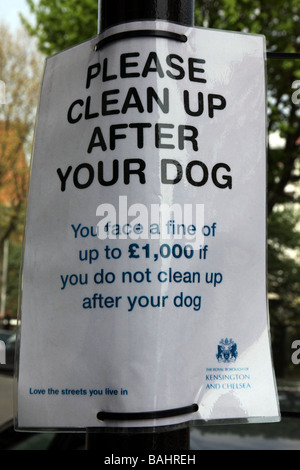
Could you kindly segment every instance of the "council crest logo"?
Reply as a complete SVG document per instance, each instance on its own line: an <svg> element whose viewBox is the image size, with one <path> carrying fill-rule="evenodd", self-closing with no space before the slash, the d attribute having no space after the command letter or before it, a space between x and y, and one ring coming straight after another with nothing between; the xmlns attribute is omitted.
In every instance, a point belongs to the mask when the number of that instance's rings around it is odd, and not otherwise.
<svg viewBox="0 0 300 470"><path fill-rule="evenodd" d="M228 363L235 362L238 356L237 348L237 344L231 339L226 338L225 341L223 338L219 343L218 348L218 352L216 356L218 360L218 362Z"/></svg>

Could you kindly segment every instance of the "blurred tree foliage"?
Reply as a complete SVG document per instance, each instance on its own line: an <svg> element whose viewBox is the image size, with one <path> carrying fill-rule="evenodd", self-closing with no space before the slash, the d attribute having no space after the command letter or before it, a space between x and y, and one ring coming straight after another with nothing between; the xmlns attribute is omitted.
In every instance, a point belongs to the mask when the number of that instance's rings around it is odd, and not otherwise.
<svg viewBox="0 0 300 470"><path fill-rule="evenodd" d="M7 288L6 311L6 317L15 318L18 307L19 285L20 263L22 256L22 245L20 242L11 240L9 246L9 256L8 271Z"/></svg>
<svg viewBox="0 0 300 470"><path fill-rule="evenodd" d="M274 352L278 375L284 375L282 355L290 355L289 349L283 350L284 333L288 329L300 335L300 272L299 259L300 238L296 226L299 220L299 210L297 205L300 201L298 188L300 179L299 147L296 142L300 135L300 106L292 102L292 85L295 80L300 79L300 61L290 60L269 59L267 63L268 83L268 133L278 132L285 142L283 149L268 149L268 221L269 235L268 239L269 253L269 291L272 296L271 305L271 324L274 328L273 335L275 343ZM199 26L265 35L267 51L299 52L300 44L300 0L275 0L268 2L261 0L196 0L195 24ZM37 37L41 51L48 55L53 54L88 39L97 33L98 4L96 0L41 0L37 2L26 0L36 18L36 25L31 25L23 18L24 23L30 33Z"/></svg>
<svg viewBox="0 0 300 470"><path fill-rule="evenodd" d="M27 0L31 12L35 15L36 21L34 27L29 23L24 16L20 18L30 34L38 38L39 48L45 55L49 56L80 43L97 34L98 10L98 0L40 0L37 2L34 0Z"/></svg>
<svg viewBox="0 0 300 470"><path fill-rule="evenodd" d="M22 245L26 200L28 189L29 165L27 157L30 152L43 65L43 60L33 41L25 31L11 32L8 26L0 23L0 76L6 85L6 102L0 106L0 287L3 288L3 272L4 246L6 241L10 240L10 255L14 256ZM18 283L19 277L14 275L9 271L7 288L8 300L6 304L7 312L12 316L16 316L17 310L17 299L16 290ZM13 263L13 269L16 274L16 258ZM13 301L9 291L14 292L15 299ZM19 255L19 265L21 259Z"/></svg>

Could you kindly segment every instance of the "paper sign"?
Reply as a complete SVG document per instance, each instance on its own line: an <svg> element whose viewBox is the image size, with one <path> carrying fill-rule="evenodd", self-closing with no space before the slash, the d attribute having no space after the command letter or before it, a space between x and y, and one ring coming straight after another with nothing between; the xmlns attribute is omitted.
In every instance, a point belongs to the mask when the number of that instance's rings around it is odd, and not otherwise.
<svg viewBox="0 0 300 470"><path fill-rule="evenodd" d="M270 350L266 282L266 133L265 44L262 36L184 27L163 22L136 22L112 28L103 35L48 59L43 81L34 148L24 257L18 395L18 427L38 429L79 429L93 427L152 427L188 422L274 421L280 418ZM146 33L158 31L158 38Z"/></svg>

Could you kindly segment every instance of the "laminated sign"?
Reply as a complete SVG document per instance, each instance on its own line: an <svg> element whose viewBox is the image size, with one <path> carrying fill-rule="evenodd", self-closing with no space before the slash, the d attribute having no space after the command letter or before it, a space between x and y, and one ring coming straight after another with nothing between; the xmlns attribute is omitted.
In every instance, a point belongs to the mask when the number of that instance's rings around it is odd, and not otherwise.
<svg viewBox="0 0 300 470"><path fill-rule="evenodd" d="M270 348L266 280L266 123L265 45L263 36L186 27L168 22L132 22L112 28L103 34L47 60L42 87L33 155L23 270L17 423L18 429L77 429L97 427L154 427L197 421L201 423L280 420Z"/></svg>

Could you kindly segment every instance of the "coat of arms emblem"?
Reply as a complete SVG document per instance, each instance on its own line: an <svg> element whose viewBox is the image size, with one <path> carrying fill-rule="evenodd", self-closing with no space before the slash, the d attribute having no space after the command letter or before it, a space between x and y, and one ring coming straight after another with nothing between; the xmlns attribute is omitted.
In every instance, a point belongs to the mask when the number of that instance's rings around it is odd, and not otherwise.
<svg viewBox="0 0 300 470"><path fill-rule="evenodd" d="M219 343L218 348L218 352L216 356L218 360L218 362L228 363L233 362L235 362L238 356L237 348L237 344L231 339L226 338L225 341L223 338Z"/></svg>

